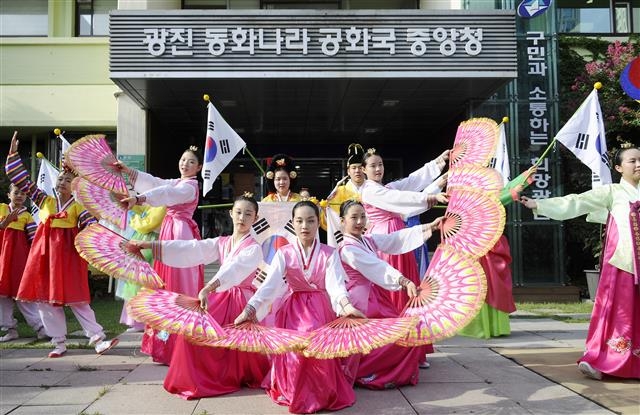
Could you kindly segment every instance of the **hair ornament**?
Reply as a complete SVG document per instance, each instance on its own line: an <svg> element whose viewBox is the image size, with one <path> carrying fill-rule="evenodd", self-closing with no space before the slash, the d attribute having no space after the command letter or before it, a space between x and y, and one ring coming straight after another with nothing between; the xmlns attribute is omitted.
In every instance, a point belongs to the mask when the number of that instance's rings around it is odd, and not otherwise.
<svg viewBox="0 0 640 415"><path fill-rule="evenodd" d="M633 143L629 142L622 142L620 146L621 149L629 149L634 147Z"/></svg>
<svg viewBox="0 0 640 415"><path fill-rule="evenodd" d="M356 155L359 153L364 153L364 149L363 148L360 144L356 143L351 143L348 147L347 153L350 155Z"/></svg>
<svg viewBox="0 0 640 415"><path fill-rule="evenodd" d="M270 170L265 173L265 177L269 180L273 180L274 178L274 172Z"/></svg>
<svg viewBox="0 0 640 415"><path fill-rule="evenodd" d="M198 151L198 147L193 145L189 147L188 150L195 152Z"/></svg>
<svg viewBox="0 0 640 415"><path fill-rule="evenodd" d="M370 148L368 149L367 149L366 153L371 156L372 155L378 154L377 153L375 148Z"/></svg>
<svg viewBox="0 0 640 415"><path fill-rule="evenodd" d="M292 170L289 174L290 179L296 179L297 177L297 172L294 170Z"/></svg>
<svg viewBox="0 0 640 415"><path fill-rule="evenodd" d="M286 166L286 160L283 158L276 160L275 163L278 167Z"/></svg>
<svg viewBox="0 0 640 415"><path fill-rule="evenodd" d="M324 209L325 208L328 206L328 201L324 199L323 198L320 202L319 200L318 206Z"/></svg>
<svg viewBox="0 0 640 415"><path fill-rule="evenodd" d="M246 191L243 193L243 197L249 198L253 198L254 196L255 195L251 192Z"/></svg>

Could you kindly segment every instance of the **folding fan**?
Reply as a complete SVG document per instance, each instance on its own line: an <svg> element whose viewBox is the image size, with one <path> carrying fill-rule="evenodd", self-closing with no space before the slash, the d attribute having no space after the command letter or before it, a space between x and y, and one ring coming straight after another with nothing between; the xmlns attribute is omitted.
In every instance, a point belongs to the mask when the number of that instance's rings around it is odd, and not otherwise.
<svg viewBox="0 0 640 415"><path fill-rule="evenodd" d="M119 201L129 196L119 194L96 185L89 181L81 177L76 177L72 183L72 188L76 198L90 214L99 219L104 219L114 224L122 229L126 229L128 209Z"/></svg>
<svg viewBox="0 0 640 415"><path fill-rule="evenodd" d="M455 188L448 191L449 202L443 219L440 224L440 228L443 244L450 246L473 257L479 257L485 255L494 245L503 233L506 214L503 206L495 196L489 196L483 191L471 188Z"/></svg>
<svg viewBox="0 0 640 415"><path fill-rule="evenodd" d="M500 174L494 169L477 165L463 165L461 166L452 167L449 171L447 182L447 189L459 187L471 187L483 190L484 192L496 194L502 190L503 182Z"/></svg>
<svg viewBox="0 0 640 415"><path fill-rule="evenodd" d="M88 180L97 185L120 194L128 194L126 183L121 171L114 165L117 161L107 143L104 135L88 135L74 142L69 148L65 154L65 161L77 174L84 177Z"/></svg>
<svg viewBox="0 0 640 415"><path fill-rule="evenodd" d="M474 164L484 166L488 165L495 152L499 136L499 130L498 126L494 120L487 118L474 118L463 122L459 125L454 142L454 145L449 156L449 162L451 167L456 166L461 166L465 164Z"/></svg>
<svg viewBox="0 0 640 415"><path fill-rule="evenodd" d="M409 331L415 328L418 319L412 318L391 318L369 319L341 317L309 333L309 341L303 352L304 356L320 359L329 359L349 356L355 354L367 354L375 349L394 342L408 335Z"/></svg>
<svg viewBox="0 0 640 415"><path fill-rule="evenodd" d="M80 255L90 264L99 270L115 278L126 280L147 288L160 288L165 284L139 251L131 251L127 245L128 240L99 224L93 224L80 231L75 239L75 246Z"/></svg>
<svg viewBox="0 0 640 415"><path fill-rule="evenodd" d="M306 334L297 331L264 326L251 322L244 322L238 325L225 325L223 328L225 332L225 336L219 340L208 342L202 345L229 348L242 351L251 352L255 352L272 355L277 354L282 354L291 351L296 351L303 348L307 340Z"/></svg>
<svg viewBox="0 0 640 415"><path fill-rule="evenodd" d="M207 311L201 307L199 299L174 292L163 290L146 290L141 291L127 303L128 312L137 320L145 323L157 330L163 330L167 332L184 336L187 341L200 345L206 345L222 337L225 333L223 329Z"/></svg>
<svg viewBox="0 0 640 415"><path fill-rule="evenodd" d="M400 316L407 317L418 317L418 323L408 336L395 343L404 346L415 346L427 344L452 336L459 330L468 324L477 314L484 303L486 292L486 276L478 261L448 246L440 245L436 250L427 270L425 277L419 287L418 296L410 300Z"/></svg>

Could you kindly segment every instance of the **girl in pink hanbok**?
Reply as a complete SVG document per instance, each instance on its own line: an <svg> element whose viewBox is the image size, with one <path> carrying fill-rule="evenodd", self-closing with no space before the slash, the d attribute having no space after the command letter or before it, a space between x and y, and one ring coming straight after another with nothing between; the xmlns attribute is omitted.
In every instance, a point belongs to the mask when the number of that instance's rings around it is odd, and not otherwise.
<svg viewBox="0 0 640 415"><path fill-rule="evenodd" d="M249 301L242 313L234 320L235 324L254 319L261 320L266 316L272 303L279 298L283 299L275 312L275 326L302 332L310 332L335 319L337 315L364 317L350 302L345 285L345 273L336 250L319 242L316 237L319 224L319 211L317 206L310 201L300 201L293 207L292 221L297 238L296 242L282 247L275 254L264 282ZM306 358L301 354L291 352L273 357L270 371L263 384L272 400L278 404L288 406L291 413L311 413L323 410L338 410L352 405L355 401L353 382L344 370L340 359L322 359Z"/></svg>
<svg viewBox="0 0 640 415"><path fill-rule="evenodd" d="M202 166L202 159L196 148L192 146L183 153L179 161L178 166L181 175L180 179L160 179L143 172L128 167L121 162L116 163L126 174L138 195L121 200L130 206L148 204L152 206L166 206L167 210L160 228L159 237L160 241L201 239L197 223L193 219L193 215L198 203L199 186L196 177ZM195 297L204 285L204 267L200 265L184 268L171 267L159 260L154 262L154 268L165 283L165 289ZM162 331L157 332L149 328L144 332L141 349L143 353L151 355L155 363L170 364L175 336Z"/></svg>
<svg viewBox="0 0 640 415"><path fill-rule="evenodd" d="M233 234L212 239L184 241L131 242L132 245L144 248L152 247L155 258L175 267L186 267L217 262L221 264L219 270L211 280L198 294L203 308L207 308L216 321L222 325L233 323L234 318L243 310L248 300L256 291L252 283L262 255L260 246L250 233L252 224L257 220L258 204L253 197L246 194L236 198L230 213L233 224ZM237 391L244 385L254 388L259 388L270 366L268 359L265 355L234 350L193 345L178 335L173 353L172 361L164 382L165 389L185 399L194 399L216 396Z"/></svg>
<svg viewBox="0 0 640 415"><path fill-rule="evenodd" d="M387 263L379 258L378 252L395 253L410 252L423 244L437 227L441 219L428 224L397 231L387 235L379 234L364 234L367 218L362 204L354 200L349 200L341 204L340 213L343 230L343 240L339 249L340 256L348 278L348 291L354 307L362 311L369 318L385 318L398 317L398 312L387 296L379 296L379 291L371 288L378 286L391 291L398 291L404 288L411 299L417 295L416 285ZM425 347L407 348L391 344L377 349L366 355L360 357L356 378L356 385L372 389L383 389L406 385L417 385L419 375L418 363L424 359Z"/></svg>
<svg viewBox="0 0 640 415"><path fill-rule="evenodd" d="M405 228L404 218L420 214L429 209L438 202L443 203L448 202L444 194L432 194L430 186L440 174L445 165L448 158L449 150L445 151L439 156L405 178L383 185L384 165L382 158L374 149L368 149L365 153L363 159L363 167L367 178L360 190L361 194L361 199L369 221L366 233L371 234L388 234ZM379 256L416 285L420 285L416 259L413 252L408 252L401 254L388 254L380 251ZM386 290L379 289L381 295L389 295L399 313L406 306L408 299L407 293L403 291L390 292Z"/></svg>
<svg viewBox="0 0 640 415"><path fill-rule="evenodd" d="M629 145L617 151L615 158L615 168L622 176L620 183L601 186L580 194L573 194L562 197L535 200L522 196L521 203L539 214L558 220L564 220L586 214L592 214L591 219L598 219L599 212L608 212L601 273L586 342L586 351L578 362L578 368L586 375L595 379L602 379L603 374L616 377L640 379L640 287L639 283L640 265L640 149Z"/></svg>

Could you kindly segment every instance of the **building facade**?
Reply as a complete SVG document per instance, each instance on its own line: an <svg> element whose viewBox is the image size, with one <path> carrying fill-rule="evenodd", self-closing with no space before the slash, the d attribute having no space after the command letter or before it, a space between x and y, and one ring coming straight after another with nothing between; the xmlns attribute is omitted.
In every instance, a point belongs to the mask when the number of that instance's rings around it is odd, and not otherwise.
<svg viewBox="0 0 640 415"><path fill-rule="evenodd" d="M508 134L512 173L524 171L542 152L558 129L557 42L559 34L627 36L640 31L640 0L579 2L555 1L547 11L527 10L532 19L517 15L521 2L472 0L330 0L308 1L278 0L3 0L0 4L0 142L6 146L12 130L17 129L32 154L40 150L56 160L58 145L51 131L58 126L71 141L88 133L105 132L120 157L130 164L165 177L174 177L177 154L190 145L202 145L206 122L205 93L259 159L283 151L300 161L300 181L321 199L342 175L346 145L355 141L382 151L390 179L404 176L452 144L458 122L478 115L500 120L509 115ZM533 216L514 205L508 208L507 233L513 250L514 283L520 286L565 284L562 224ZM239 155L207 200L216 203L249 186L262 190L259 174L246 156ZM561 194L560 165L554 154L544 163L531 190L538 198ZM216 219L205 213L203 226L210 226Z"/></svg>

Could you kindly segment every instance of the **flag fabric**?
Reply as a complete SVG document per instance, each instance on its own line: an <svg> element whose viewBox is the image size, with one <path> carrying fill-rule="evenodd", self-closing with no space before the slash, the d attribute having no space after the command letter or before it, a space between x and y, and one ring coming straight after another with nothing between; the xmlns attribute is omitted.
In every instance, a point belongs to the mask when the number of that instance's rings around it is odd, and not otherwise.
<svg viewBox="0 0 640 415"><path fill-rule="evenodd" d="M40 161L40 165L38 175L36 182L37 187L49 195L54 195L56 183L59 172L48 160L42 158ZM33 204L31 212L36 222L39 223L38 207L34 204Z"/></svg>
<svg viewBox="0 0 640 415"><path fill-rule="evenodd" d="M559 141L579 159L592 170L592 188L605 184L610 184L612 181L607 150L605 132L601 109L598 98L597 90L595 88L569 120L557 133L555 139Z"/></svg>
<svg viewBox="0 0 640 415"><path fill-rule="evenodd" d="M276 203L270 202L258 202L260 219L252 225L251 233L258 243L262 246L263 260L259 266L253 282L254 286L259 287L264 280L269 269L269 265L278 249L282 246L286 245L295 241L296 237L291 220L291 215L292 209L296 202L280 202Z"/></svg>
<svg viewBox="0 0 640 415"><path fill-rule="evenodd" d="M202 171L203 185L203 197L212 189L214 181L222 171L242 148L246 147L246 143L240 137L229 125L222 117L212 103L208 103L208 116L204 155L204 162Z"/></svg>
<svg viewBox="0 0 640 415"><path fill-rule="evenodd" d="M497 170L501 175L503 180L503 184L505 187L510 180L510 172L509 157L508 153L506 135L505 126L504 122L499 125L499 138L495 156L491 159L491 167Z"/></svg>
<svg viewBox="0 0 640 415"><path fill-rule="evenodd" d="M328 206L327 205L326 209L327 225L327 245L332 247L337 248L342 241L343 237L341 230L341 224L340 219L338 213Z"/></svg>

